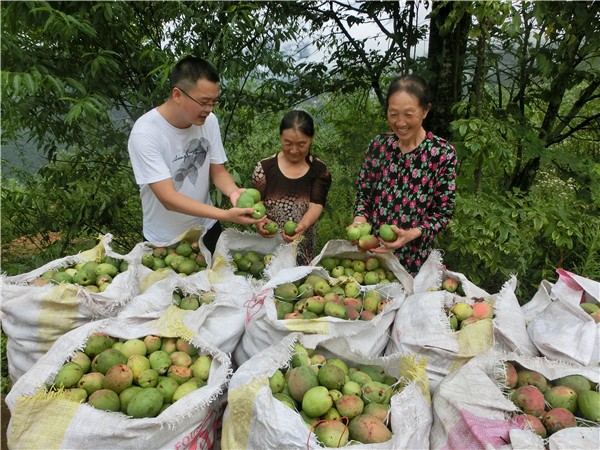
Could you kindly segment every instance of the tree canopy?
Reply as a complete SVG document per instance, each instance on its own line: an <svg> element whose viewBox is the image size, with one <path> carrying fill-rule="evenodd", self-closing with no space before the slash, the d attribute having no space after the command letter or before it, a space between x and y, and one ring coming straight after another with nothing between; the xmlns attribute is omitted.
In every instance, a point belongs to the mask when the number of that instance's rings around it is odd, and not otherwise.
<svg viewBox="0 0 600 450"><path fill-rule="evenodd" d="M408 1L404 2L303 1L294 2L2 2L2 143L42 149L49 162L37 174L12 173L13 181L2 180L3 238L60 231L67 241L80 233L117 232L125 247L142 238L137 191L128 162L126 142L133 120L168 97L168 75L173 64L185 54L203 55L217 66L222 76L222 100L217 113L233 171L241 184L246 183L255 161L273 151L276 125L283 111L300 106L312 110L320 125L317 148L334 171L332 198L322 225L322 239L333 239L343 224L353 194L348 192L370 138L387 127L384 114L387 85L394 76L411 71L422 74L431 84L436 97L428 127L453 141L459 153L459 200L454 221L440 243L454 267L479 280L497 283L509 273L528 273L538 280L558 267L599 275L598 261L600 188L600 75L599 2ZM378 34L378 41L356 32L366 26ZM428 40L427 53L420 56L415 49Z"/></svg>

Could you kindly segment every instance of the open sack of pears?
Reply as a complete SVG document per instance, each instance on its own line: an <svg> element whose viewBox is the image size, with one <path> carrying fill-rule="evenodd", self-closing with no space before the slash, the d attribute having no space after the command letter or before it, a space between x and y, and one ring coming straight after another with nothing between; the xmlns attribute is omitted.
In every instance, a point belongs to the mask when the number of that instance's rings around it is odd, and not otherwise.
<svg viewBox="0 0 600 450"><path fill-rule="evenodd" d="M222 232L216 245L211 270L217 278L225 278L234 275L246 278L251 283L259 288L280 270L296 266L297 242L286 243L280 235L270 239L266 239L256 232L248 231L241 231L234 228L227 228Z"/></svg>
<svg viewBox="0 0 600 450"><path fill-rule="evenodd" d="M2 275L1 304L3 332L8 336L7 351L9 373L13 382L25 373L53 344L63 334L93 320L114 317L139 291L138 273L134 261L140 257L139 249L134 248L128 255L121 255L111 249L112 235L108 234L101 237L97 245L86 251L55 260L27 273L9 277Z"/></svg>
<svg viewBox="0 0 600 450"><path fill-rule="evenodd" d="M342 351L347 348L368 355L381 355L387 344L389 332L397 311L405 297L404 291L398 283L373 286L361 286L354 280L347 277L342 280L331 278L323 267L300 266L282 270L264 285L262 290L246 303L246 328L240 343L234 353L234 359L237 364L241 364L260 351L281 340L284 336L296 331L304 333L314 347L319 343L332 351Z"/></svg>
<svg viewBox="0 0 600 450"><path fill-rule="evenodd" d="M470 283L462 275L444 269L439 252L433 251L415 278L415 285L419 290L405 300L397 312L388 346L384 354L421 354L428 358L427 368L433 390L447 374L456 370L471 358L488 350L493 347L507 352L514 351L530 356L539 356L538 352L527 334L525 319L515 292L517 280L514 276L506 282L498 294L491 295ZM423 279L430 280L424 284Z"/></svg>
<svg viewBox="0 0 600 450"><path fill-rule="evenodd" d="M227 381L231 368L230 360L225 354L197 339L186 330L161 329L145 326L126 326L113 318L89 323L64 335L30 370L17 381L5 399L12 414L7 434L10 448L137 448L170 448L183 447L183 442L196 442L196 448L212 448L221 415Z"/></svg>
<svg viewBox="0 0 600 450"><path fill-rule="evenodd" d="M527 449L600 449L600 395L597 390L600 379L600 367L589 366L585 367L539 357L526 357L513 353L496 352L492 350L476 357L441 381L433 397L434 422L431 434L431 449L498 448Z"/></svg>
<svg viewBox="0 0 600 450"><path fill-rule="evenodd" d="M429 448L429 433L432 421L428 382L424 368L425 362L412 357L371 358L351 352L340 354L330 352L318 346L313 348L306 345L306 335L294 333L254 356L236 370L230 381L227 406L223 417L222 448L238 449L343 447L376 449L405 448Z"/></svg>
<svg viewBox="0 0 600 450"><path fill-rule="evenodd" d="M158 243L144 242L140 243L135 247L139 247L142 254L136 262L139 268L140 286L140 291L143 292L154 283L168 276L172 271L182 277L194 276L205 271L210 267L212 260L212 255L205 246L202 239L207 230L200 226L194 226L171 241L166 243Z"/></svg>
<svg viewBox="0 0 600 450"><path fill-rule="evenodd" d="M205 340L218 349L226 353L233 352L242 336L246 317L244 303L254 295L252 287L245 279L232 275L212 284L210 280L210 271L204 271L191 277L182 277L172 271L167 277L154 283L142 293L133 298L129 304L119 313L118 318L127 326L137 326L146 324L159 329L175 324L184 327L201 340Z"/></svg>
<svg viewBox="0 0 600 450"><path fill-rule="evenodd" d="M401 285L405 293L409 295L413 293L413 279L392 253L376 254L368 252L365 253L358 251L356 247L346 240L329 240L319 254L312 260L310 265L324 267L330 277L339 278L350 277L362 285L374 285L390 283L397 283Z"/></svg>

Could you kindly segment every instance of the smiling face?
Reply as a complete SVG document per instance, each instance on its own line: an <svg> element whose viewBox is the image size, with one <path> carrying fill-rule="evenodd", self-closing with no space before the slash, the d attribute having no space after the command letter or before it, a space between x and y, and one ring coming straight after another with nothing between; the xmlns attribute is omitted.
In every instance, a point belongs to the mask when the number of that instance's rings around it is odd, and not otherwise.
<svg viewBox="0 0 600 450"><path fill-rule="evenodd" d="M418 140L418 137L421 133L423 121L426 117L430 107L425 108L421 106L417 97L405 91L399 91L390 96L388 103L387 119L393 131L398 137L401 142L406 142L410 143Z"/></svg>
<svg viewBox="0 0 600 450"><path fill-rule="evenodd" d="M218 100L219 94L219 84L205 79L199 79L193 87L188 89L175 87L173 89L173 99L177 102L180 107L180 113L184 121L190 124L199 125L203 125L210 114L214 109L214 106Z"/></svg>
<svg viewBox="0 0 600 450"><path fill-rule="evenodd" d="M280 137L283 155L284 155L285 159L291 163L296 163L305 161L306 156L309 152L312 141L311 137L296 129L290 128L282 131Z"/></svg>

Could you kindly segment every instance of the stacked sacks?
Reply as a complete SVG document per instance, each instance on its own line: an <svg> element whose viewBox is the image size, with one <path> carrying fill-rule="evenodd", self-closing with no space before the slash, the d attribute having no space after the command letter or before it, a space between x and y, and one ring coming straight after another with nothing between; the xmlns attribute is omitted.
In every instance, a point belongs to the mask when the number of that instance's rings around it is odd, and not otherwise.
<svg viewBox="0 0 600 450"><path fill-rule="evenodd" d="M16 382L5 400L12 414L7 434L9 448L96 448L100 445L106 448L158 448L191 446L208 449L213 447L225 398L224 394L231 371L231 363L226 355L210 345L197 339L188 329L172 327L126 326L117 320L108 319L87 324L62 336L36 364ZM125 399L126 388L117 395L114 390L122 387L131 354L126 364L116 364L117 369L111 369L115 360L135 350L126 348L125 343L129 341L137 344L148 336L159 337L164 344L158 352L168 354L169 362L155 362L155 372L163 372L158 378L149 376L150 370L138 372L139 367L132 361L130 371L136 371L133 395ZM98 336L110 337L109 348L99 349L97 344L90 373L99 372L103 375L102 388L89 395L87 402L82 403L67 386L73 382L72 364L79 365L80 357ZM192 368L173 370L169 377L167 367L184 367L176 353L185 353L197 361L204 357L210 358L210 372L202 384L188 379L188 387L184 388L183 372L192 372ZM166 379L175 380L183 390L173 402L176 389L164 408L164 395L168 392ZM74 389L91 389L92 379L82 381L83 374L76 383L82 386ZM179 340L187 344L185 352L177 347ZM118 370L115 377L108 374L109 370ZM125 401L128 405L124 413L120 408ZM89 402L96 392L99 398ZM101 358L103 352L113 352ZM191 348L197 349L196 356Z"/></svg>
<svg viewBox="0 0 600 450"><path fill-rule="evenodd" d="M270 346L292 332L302 332L313 347L320 343L324 347L333 352L342 352L346 349L366 355L381 355L387 345L389 330L397 311L405 297L402 287L397 283L367 287L352 283L355 296L363 299L346 297L347 292L343 295L330 292L337 300L318 295L318 288L311 287L317 296L302 298L307 292L297 290L309 279L319 279L323 288L333 289L334 282L322 267L300 266L282 270L264 285L262 291L247 303L246 329L240 343L234 352L234 361L240 365L262 350ZM377 293L371 297L377 301L377 312L370 315L367 321L356 308L364 309L364 298L370 297L369 290ZM322 305L322 315L311 311L307 302L314 300L316 306ZM297 307L294 314L285 314L284 305L291 309L287 312L291 312ZM330 303L332 307L327 312L324 307ZM344 300L353 303L344 304ZM353 310L353 316L347 311Z"/></svg>
<svg viewBox="0 0 600 450"><path fill-rule="evenodd" d="M254 287L243 278L234 276L231 271L211 270L213 258L202 242L205 231L202 227L194 227L160 248L178 249L182 242L192 243L196 248L191 255L203 255L208 264L207 268L188 274L180 272L169 267L159 268L152 270L144 266L140 269L141 277L141 291L119 315L120 319L129 324L143 324L149 321L153 326L162 327L177 324L190 330L201 339L206 339L221 351L232 352L243 334L245 314L244 303L254 295ZM147 251L158 244L142 243L142 247Z"/></svg>
<svg viewBox="0 0 600 450"><path fill-rule="evenodd" d="M337 447L347 445L358 448L429 448L429 431L431 424L431 409L428 383L423 363L412 358L395 357L389 358L370 358L350 352L342 354L331 353L319 346L313 348L306 346L306 335L293 333L251 358L234 373L230 382L227 407L223 417L222 448L306 448Z"/></svg>
<svg viewBox="0 0 600 450"><path fill-rule="evenodd" d="M95 247L84 252L58 259L28 273L10 277L2 276L2 328L8 338L7 351L9 374L14 382L27 371L53 344L63 334L91 321L115 316L139 291L139 282L136 261L140 256L140 249L136 248L127 255L120 255L111 249L112 235L106 234ZM88 283L92 275L77 278L82 284L72 282L49 282L39 283L45 274L67 269L84 274L83 268L94 266L94 278L108 279L101 273L110 269L111 279L102 289L91 289L92 285ZM114 272L119 265L119 272Z"/></svg>
<svg viewBox="0 0 600 450"><path fill-rule="evenodd" d="M433 390L447 374L457 369L469 360L493 347L505 351L519 351L525 355L534 356L540 354L531 342L527 333L524 315L514 292L516 285L516 278L511 278L496 295L491 295L469 282L463 275L444 270L439 252L433 251L415 278L415 293L404 301L396 316L386 354L420 354L428 358L428 372ZM458 323L464 320L463 326L459 328ZM478 317L473 316L474 307ZM441 289L443 283L447 289Z"/></svg>

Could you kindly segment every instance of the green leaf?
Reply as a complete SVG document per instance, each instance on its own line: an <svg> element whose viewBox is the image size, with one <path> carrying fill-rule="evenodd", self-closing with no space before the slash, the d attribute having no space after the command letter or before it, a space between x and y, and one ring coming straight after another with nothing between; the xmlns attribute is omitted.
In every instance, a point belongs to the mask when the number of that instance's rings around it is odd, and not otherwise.
<svg viewBox="0 0 600 450"><path fill-rule="evenodd" d="M83 111L83 107L81 103L76 103L68 112L66 118L65 116L65 121L67 124L71 124L75 122L81 115Z"/></svg>
<svg viewBox="0 0 600 450"><path fill-rule="evenodd" d="M55 93L59 95L62 95L64 91L64 86L61 80L56 77L52 76L48 76L47 78L46 76L46 80L52 87L56 92Z"/></svg>

